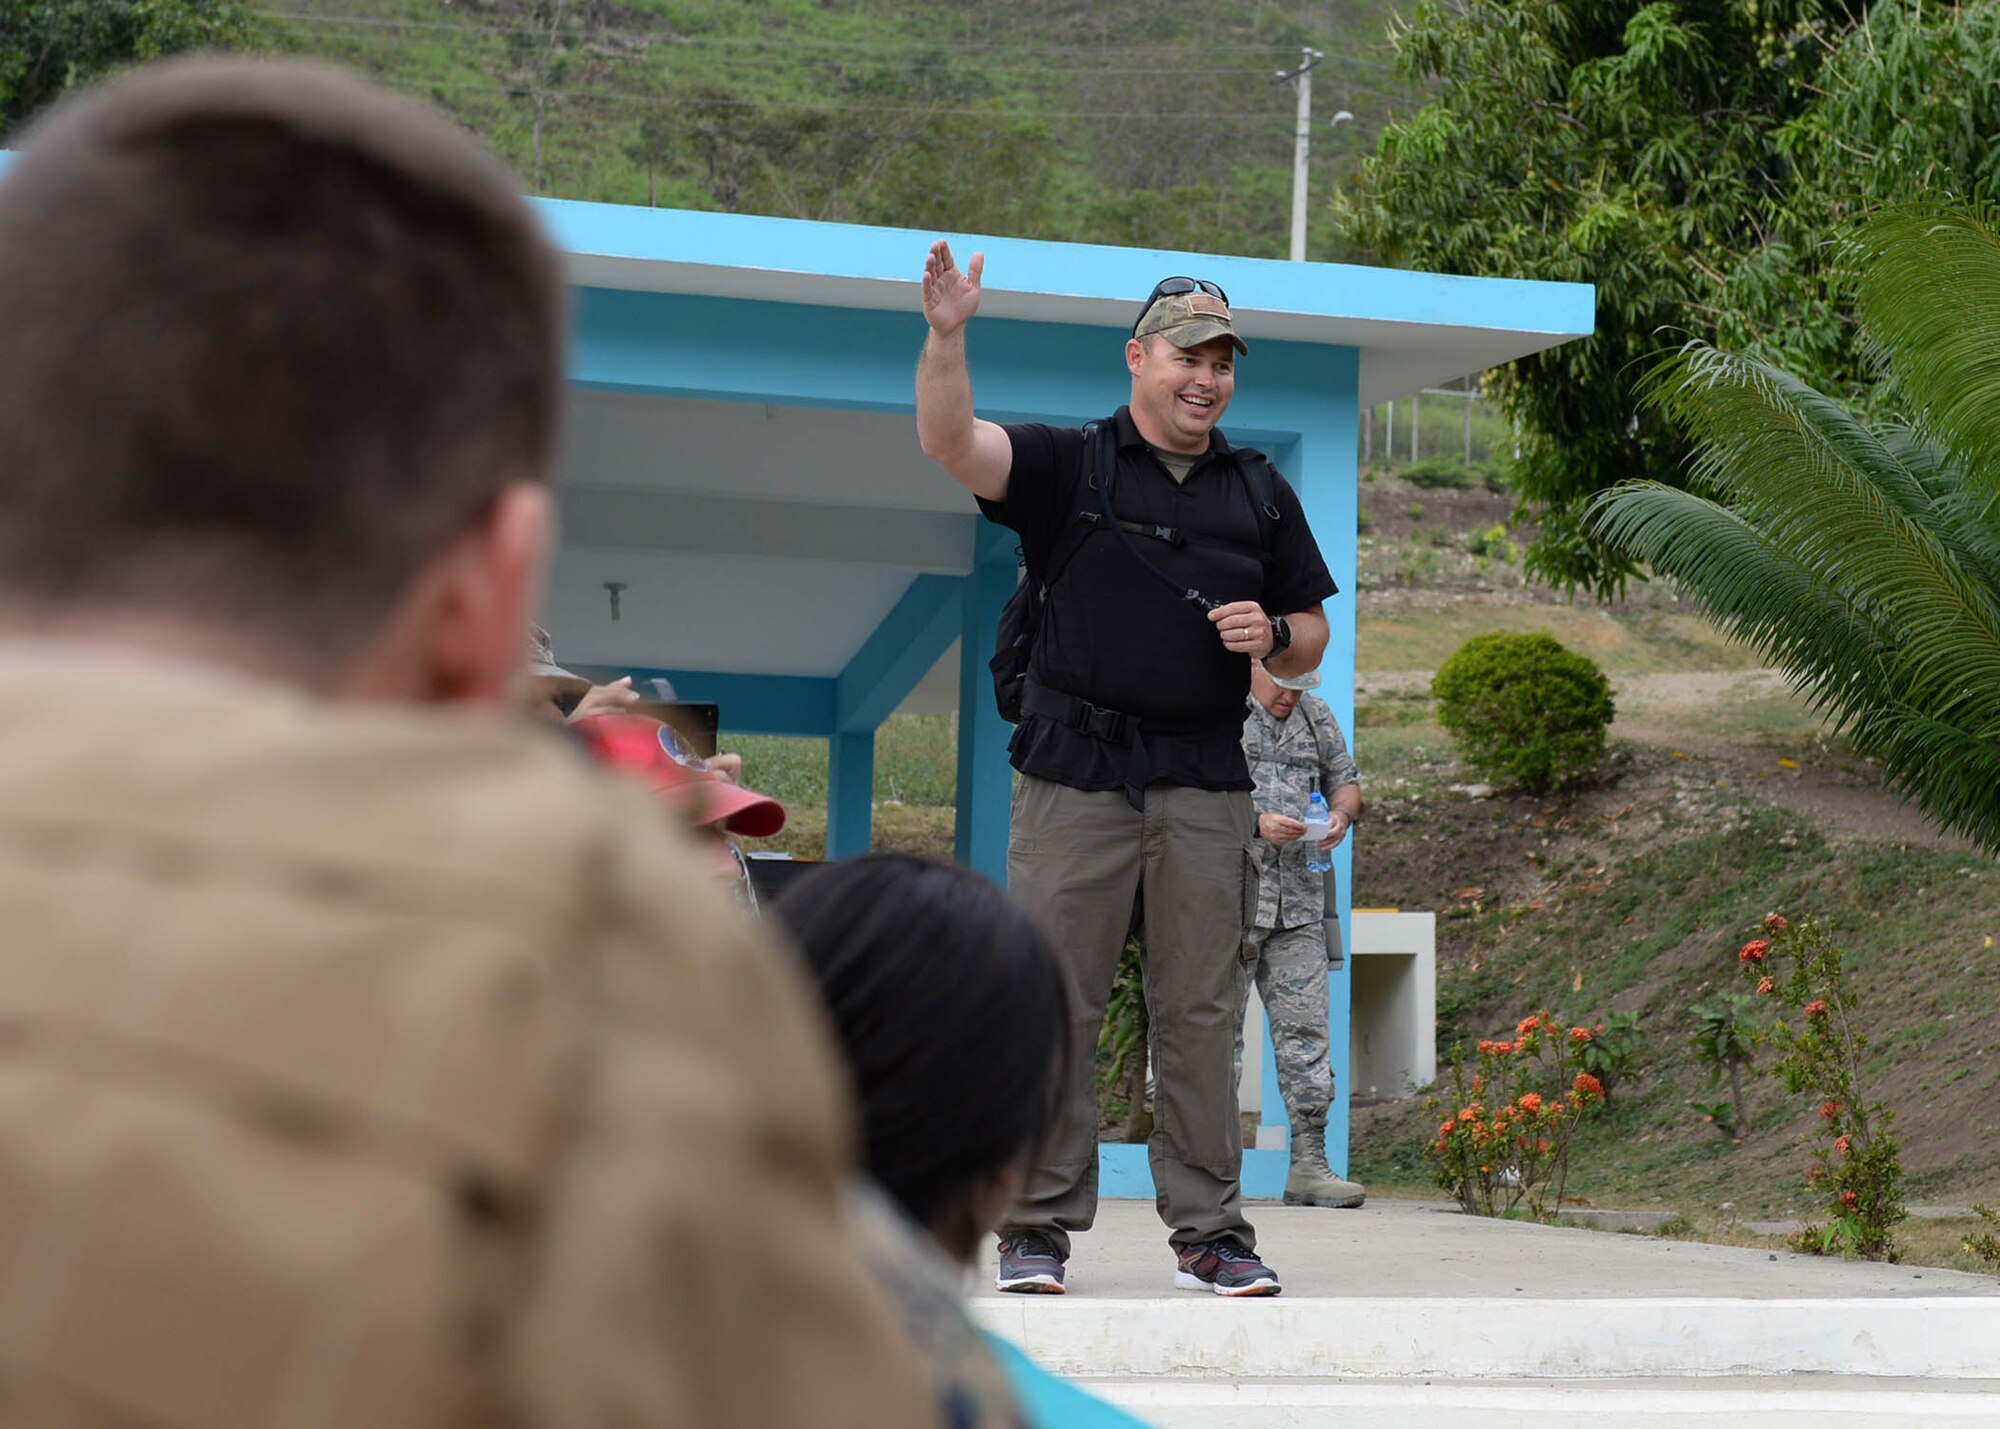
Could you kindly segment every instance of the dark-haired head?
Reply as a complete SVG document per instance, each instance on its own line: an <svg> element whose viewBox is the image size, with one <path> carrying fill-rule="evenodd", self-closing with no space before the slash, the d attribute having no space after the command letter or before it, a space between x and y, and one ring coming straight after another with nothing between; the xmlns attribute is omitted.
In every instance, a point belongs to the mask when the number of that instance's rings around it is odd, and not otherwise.
<svg viewBox="0 0 2000 1429"><path fill-rule="evenodd" d="M172 627L182 643L227 647L294 681L323 686L393 635L401 651L438 626L424 600L451 615L472 597L511 619L503 668L494 635L443 629L436 697L456 696L475 655L471 684L512 679L539 559L562 379L565 297L558 257L502 166L439 114L322 67L266 60L209 57L147 66L59 103L16 139L22 153L0 181L0 589L0 621L17 628Z"/></svg>
<svg viewBox="0 0 2000 1429"><path fill-rule="evenodd" d="M969 1260L980 1237L996 1223L1051 1116L1067 1020L1064 988L1053 951L1017 902L990 881L969 870L889 854L827 865L797 881L772 909L792 933L823 995L853 1073L863 1108L865 1159L868 1172L954 1256Z"/></svg>

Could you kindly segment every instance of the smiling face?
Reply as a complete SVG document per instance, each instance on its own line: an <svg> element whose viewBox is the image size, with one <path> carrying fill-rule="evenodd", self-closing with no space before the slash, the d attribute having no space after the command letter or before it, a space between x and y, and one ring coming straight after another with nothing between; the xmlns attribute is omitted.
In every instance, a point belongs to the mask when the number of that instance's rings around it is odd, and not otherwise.
<svg viewBox="0 0 2000 1429"><path fill-rule="evenodd" d="M1207 451L1210 433L1233 395L1235 350L1228 338L1219 337L1191 349L1181 349L1162 336L1129 339L1125 353L1132 378L1130 406L1134 424L1145 439L1162 450L1190 454Z"/></svg>

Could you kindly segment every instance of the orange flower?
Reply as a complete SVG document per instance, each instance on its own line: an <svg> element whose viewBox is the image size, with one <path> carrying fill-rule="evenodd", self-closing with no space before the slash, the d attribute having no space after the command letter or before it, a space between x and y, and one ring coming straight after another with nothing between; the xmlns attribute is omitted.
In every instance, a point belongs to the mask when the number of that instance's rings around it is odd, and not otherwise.
<svg viewBox="0 0 2000 1429"><path fill-rule="evenodd" d="M1851 1147L1851 1134L1843 1134L1836 1138L1834 1145L1836 1152L1842 1155L1848 1154Z"/></svg>
<svg viewBox="0 0 2000 1429"><path fill-rule="evenodd" d="M1537 1113L1542 1110L1543 1100L1540 1094L1535 1092L1529 1092L1522 1095L1518 1100L1517 1104L1522 1110L1531 1114Z"/></svg>
<svg viewBox="0 0 2000 1429"><path fill-rule="evenodd" d="M1788 926L1788 920L1776 912L1770 912L1763 921L1763 925L1768 932L1775 932Z"/></svg>
<svg viewBox="0 0 2000 1429"><path fill-rule="evenodd" d="M1550 1142L1545 1138L1539 1138L1537 1142L1537 1151L1545 1153L1550 1149Z"/></svg>
<svg viewBox="0 0 2000 1429"><path fill-rule="evenodd" d="M1459 1115L1459 1122L1471 1122L1477 1120L1480 1115L1480 1108L1476 1106L1469 1106L1462 1109Z"/></svg>
<svg viewBox="0 0 2000 1429"><path fill-rule="evenodd" d="M1853 1189L1841 1191L1839 1199L1843 1207L1851 1209L1858 1204L1858 1195Z"/></svg>
<svg viewBox="0 0 2000 1429"><path fill-rule="evenodd" d="M1821 1117L1830 1121L1840 1112L1840 1105L1837 1101L1829 1100L1822 1103L1819 1109Z"/></svg>
<svg viewBox="0 0 2000 1429"><path fill-rule="evenodd" d="M1762 962L1767 955L1770 945L1767 939L1753 939L1743 945L1739 953L1739 960L1744 963Z"/></svg>
<svg viewBox="0 0 2000 1429"><path fill-rule="evenodd" d="M1760 979L1756 989L1757 995L1762 996L1771 994L1775 989L1775 981L1767 976Z"/></svg>
<svg viewBox="0 0 2000 1429"><path fill-rule="evenodd" d="M1568 1109L1563 1100L1558 1099L1549 1105L1549 1110L1552 1115L1559 1118L1565 1115Z"/></svg>
<svg viewBox="0 0 2000 1429"><path fill-rule="evenodd" d="M1606 1029L1606 1024L1600 1023L1596 1025L1595 1030L1596 1034L1601 1035L1605 1033Z"/></svg>
<svg viewBox="0 0 2000 1429"><path fill-rule="evenodd" d="M1579 1072L1573 1083L1573 1092L1579 1099L1586 1100L1593 1099L1602 1100L1604 1095L1602 1083L1592 1074Z"/></svg>
<svg viewBox="0 0 2000 1429"><path fill-rule="evenodd" d="M1827 1005L1824 1001L1815 999L1804 1006L1803 1011L1808 1018L1823 1016L1827 1011Z"/></svg>
<svg viewBox="0 0 2000 1429"><path fill-rule="evenodd" d="M1591 1040L1592 1034L1589 1029L1580 1026L1571 1028L1569 1034L1573 1042L1581 1044Z"/></svg>
<svg viewBox="0 0 2000 1429"><path fill-rule="evenodd" d="M1537 1016L1531 1015L1521 1020L1517 1025L1517 1035L1525 1035L1531 1033L1535 1030L1538 1024Z"/></svg>

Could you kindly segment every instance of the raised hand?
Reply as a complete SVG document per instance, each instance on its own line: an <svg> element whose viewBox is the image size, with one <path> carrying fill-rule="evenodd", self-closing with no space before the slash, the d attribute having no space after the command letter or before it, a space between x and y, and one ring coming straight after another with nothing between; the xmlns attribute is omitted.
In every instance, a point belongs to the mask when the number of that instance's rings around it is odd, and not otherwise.
<svg viewBox="0 0 2000 1429"><path fill-rule="evenodd" d="M947 242L941 239L933 244L927 257L923 279L923 302L925 317L932 330L947 337L962 328L978 310L984 260L983 253L975 253L964 271L957 268Z"/></svg>

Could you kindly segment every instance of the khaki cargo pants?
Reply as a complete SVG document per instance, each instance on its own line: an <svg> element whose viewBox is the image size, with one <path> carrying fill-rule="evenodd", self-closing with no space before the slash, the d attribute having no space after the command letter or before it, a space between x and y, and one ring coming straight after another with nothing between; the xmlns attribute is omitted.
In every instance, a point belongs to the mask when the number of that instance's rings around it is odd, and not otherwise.
<svg viewBox="0 0 2000 1429"><path fill-rule="evenodd" d="M1093 1073L1097 1040L1136 896L1143 886L1146 948L1144 971L1156 1089L1156 1118L1149 1153L1159 1212L1177 1248L1227 1235L1254 1249L1254 1232L1241 1213L1241 1131L1233 1063L1242 985L1241 947L1246 854L1256 824L1249 791L1209 791L1157 784L1147 788L1145 812L1133 811L1122 791L1085 792L1024 775L1015 794L1008 866L1009 886L1054 943L1068 983L1072 1016L1065 1088L1057 1118L1008 1218L1007 1231L1032 1230L1048 1236L1067 1257L1072 1233L1090 1228L1096 1211L1098 1114Z"/></svg>

